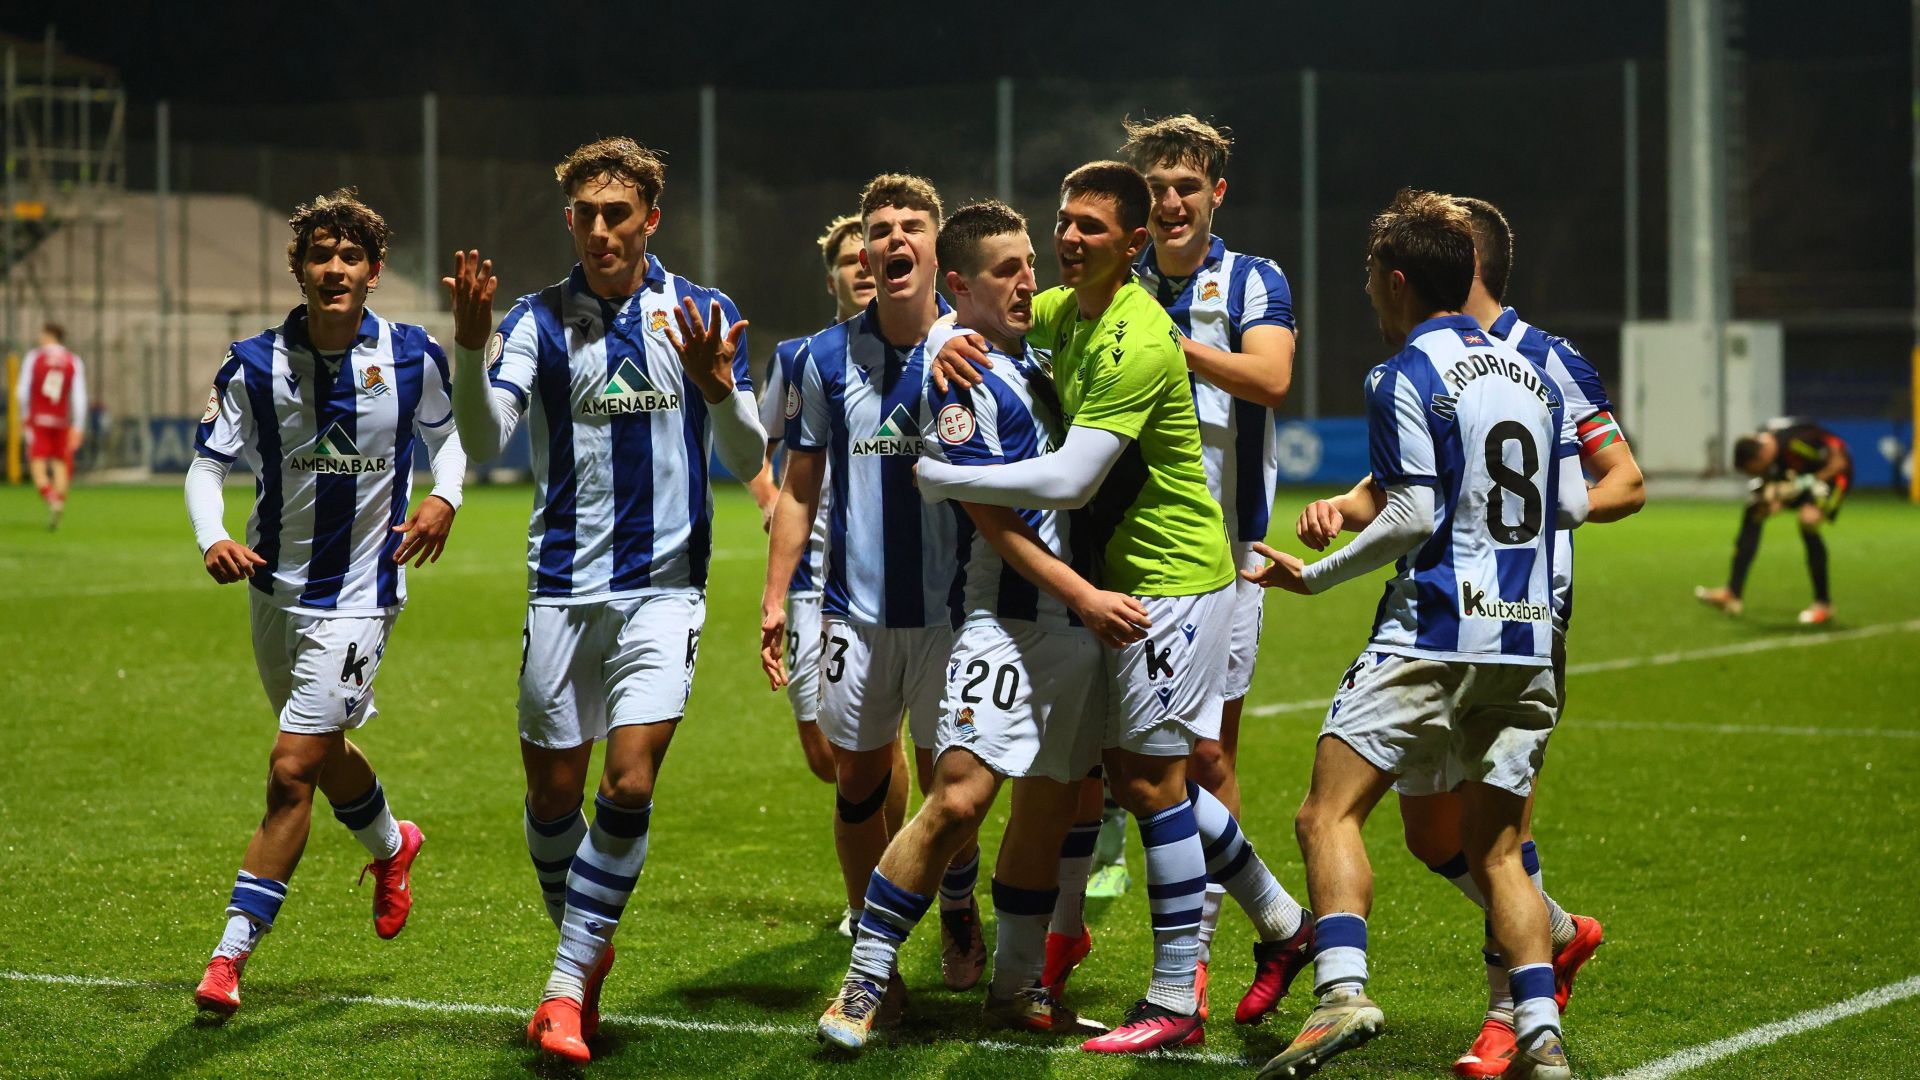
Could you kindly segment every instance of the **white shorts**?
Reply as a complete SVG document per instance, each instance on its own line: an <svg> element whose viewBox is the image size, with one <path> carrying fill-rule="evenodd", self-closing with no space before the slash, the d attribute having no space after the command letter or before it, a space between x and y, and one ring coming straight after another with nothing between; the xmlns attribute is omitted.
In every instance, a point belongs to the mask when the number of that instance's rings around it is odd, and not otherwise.
<svg viewBox="0 0 1920 1080"><path fill-rule="evenodd" d="M954 643L948 667L944 702L937 733L937 754L956 747L970 752L1003 777L1044 777L1064 783L1078 782L1099 762L1105 730L1106 676L1102 645L1082 629L1044 630L1026 621L985 619L965 624Z"/></svg>
<svg viewBox="0 0 1920 1080"><path fill-rule="evenodd" d="M821 688L820 661L822 652L821 593L789 594L786 606L788 681L786 691L794 717L799 723L816 723L819 713Z"/></svg>
<svg viewBox="0 0 1920 1080"><path fill-rule="evenodd" d="M1236 591L1231 583L1207 594L1173 597L1140 597L1152 624L1146 639L1117 651L1105 650L1109 677L1109 712L1105 745L1156 756L1183 756L1191 751L1194 739L1217 739Z"/></svg>
<svg viewBox="0 0 1920 1080"><path fill-rule="evenodd" d="M704 596L691 592L672 592L568 605L530 604L525 619L518 705L520 737L530 744L549 749L572 748L602 739L613 727L671 721L685 714L705 613Z"/></svg>
<svg viewBox="0 0 1920 1080"><path fill-rule="evenodd" d="M256 590L248 588L252 640L257 668L267 696L278 715L280 730L300 734L325 734L357 728L375 716L373 684L398 612L367 616L320 616L304 614L278 607Z"/></svg>
<svg viewBox="0 0 1920 1080"><path fill-rule="evenodd" d="M1338 738L1375 766L1398 777L1393 790L1410 797L1449 792L1466 780L1484 783L1524 797L1530 793L1556 719L1555 676L1553 667L1429 660L1367 650L1344 672L1320 734Z"/></svg>
<svg viewBox="0 0 1920 1080"><path fill-rule="evenodd" d="M1250 690L1263 628L1265 590L1261 586L1236 576L1232 630L1222 696L1227 702L1244 698ZM1252 552L1251 545L1235 544L1233 550L1236 569L1257 569L1264 566L1265 558Z"/></svg>
<svg viewBox="0 0 1920 1080"><path fill-rule="evenodd" d="M853 623L831 613L823 616L819 729L831 744L849 751L877 750L898 737L902 713L909 714L909 730L916 748L934 748L946 665L955 635L948 627L892 628Z"/></svg>

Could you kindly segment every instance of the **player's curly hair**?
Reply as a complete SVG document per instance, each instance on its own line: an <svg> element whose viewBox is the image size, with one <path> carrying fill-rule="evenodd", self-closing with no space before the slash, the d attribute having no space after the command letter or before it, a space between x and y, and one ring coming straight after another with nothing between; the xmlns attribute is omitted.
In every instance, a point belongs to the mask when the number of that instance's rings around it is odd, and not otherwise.
<svg viewBox="0 0 1920 1080"><path fill-rule="evenodd" d="M1063 179L1060 190L1062 200L1083 196L1102 198L1115 203L1119 228L1129 233L1146 227L1152 204L1152 195L1148 184L1141 172L1127 163L1109 160L1092 162L1076 168Z"/></svg>
<svg viewBox="0 0 1920 1080"><path fill-rule="evenodd" d="M863 190L860 199L860 219L863 224L874 211L888 207L924 211L930 214L934 226L937 230L942 223L944 213L942 201L934 185L924 178L908 174L888 173L874 177Z"/></svg>
<svg viewBox="0 0 1920 1080"><path fill-rule="evenodd" d="M584 183L602 175L633 184L647 207L655 206L664 189L664 166L659 153L624 135L596 140L576 148L555 166L554 174L565 195L571 197Z"/></svg>
<svg viewBox="0 0 1920 1080"><path fill-rule="evenodd" d="M347 240L359 245L367 252L375 269L385 263L392 232L384 217L360 200L357 187L343 187L298 206L287 221L294 238L288 242L288 258L290 271L297 281L301 281L301 267L315 234L323 230L335 240Z"/></svg>
<svg viewBox="0 0 1920 1080"><path fill-rule="evenodd" d="M1201 170L1210 182L1218 182L1224 175L1232 146L1231 131L1189 114L1180 114L1155 120L1123 119L1122 125L1128 140L1119 148L1119 154L1142 173L1158 165L1186 164Z"/></svg>
<svg viewBox="0 0 1920 1080"><path fill-rule="evenodd" d="M1512 230L1505 216L1494 204L1480 198L1455 196L1456 200L1468 213L1475 243L1479 276L1488 293L1495 302L1503 301L1513 261L1514 241Z"/></svg>
<svg viewBox="0 0 1920 1080"><path fill-rule="evenodd" d="M1474 240L1469 213L1453 198L1434 192L1402 187L1391 203L1372 219L1367 255L1385 271L1400 271L1418 296L1435 310L1458 311L1466 304L1474 274Z"/></svg>
<svg viewBox="0 0 1920 1080"><path fill-rule="evenodd" d="M842 215L832 220L817 241L825 270L830 273L834 270L840 249L849 237L859 239L862 234L862 221L859 215Z"/></svg>
<svg viewBox="0 0 1920 1080"><path fill-rule="evenodd" d="M1027 218L998 200L984 200L958 208L940 229L936 243L937 262L943 268L968 277L980 270L979 244L988 238L1017 233L1025 236L1028 226Z"/></svg>

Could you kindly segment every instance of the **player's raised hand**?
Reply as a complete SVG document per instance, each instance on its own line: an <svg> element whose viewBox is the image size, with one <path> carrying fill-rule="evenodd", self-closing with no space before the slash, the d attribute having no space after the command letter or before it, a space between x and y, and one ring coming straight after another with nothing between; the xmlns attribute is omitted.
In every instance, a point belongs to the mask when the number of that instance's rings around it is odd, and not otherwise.
<svg viewBox="0 0 1920 1080"><path fill-rule="evenodd" d="M1305 563L1293 555L1275 550L1263 543L1255 542L1252 549L1269 560L1269 565L1261 571L1248 570L1240 572L1242 577L1263 587L1278 588L1304 595L1309 594L1302 575Z"/></svg>
<svg viewBox="0 0 1920 1080"><path fill-rule="evenodd" d="M442 278L442 283L449 289L455 321L455 342L463 348L476 351L482 349L494 328L492 304L498 282L490 259L482 260L477 249L455 252L453 276Z"/></svg>
<svg viewBox="0 0 1920 1080"><path fill-rule="evenodd" d="M444 548L456 511L450 503L437 496L429 495L422 499L410 517L400 525L392 527L391 531L404 534L404 539L393 555L393 561L403 566L410 557L415 557L414 567L418 568L430 561L437 562Z"/></svg>
<svg viewBox="0 0 1920 1080"><path fill-rule="evenodd" d="M1076 605L1075 612L1092 635L1109 648L1119 649L1144 639L1152 624L1144 605L1135 597L1126 594L1096 589L1088 598Z"/></svg>
<svg viewBox="0 0 1920 1080"><path fill-rule="evenodd" d="M217 583L224 585L252 577L255 567L266 566L266 560L248 547L231 540L219 540L206 550L204 560L206 570Z"/></svg>
<svg viewBox="0 0 1920 1080"><path fill-rule="evenodd" d="M710 404L717 404L732 393L733 361L748 323L744 319L726 328L719 300L712 301L707 319L703 319L689 296L674 311L680 334L668 330L669 341L678 354L683 368Z"/></svg>
<svg viewBox="0 0 1920 1080"><path fill-rule="evenodd" d="M987 352L985 339L977 334L965 333L955 335L942 346L931 365L931 375L936 388L943 393L949 390L951 383L968 389L978 385L984 380L979 368L991 368L993 364Z"/></svg>
<svg viewBox="0 0 1920 1080"><path fill-rule="evenodd" d="M787 630L786 614L783 606L770 606L763 609L761 658L763 670L768 676L771 690L778 691L788 683L788 674L784 658Z"/></svg>
<svg viewBox="0 0 1920 1080"><path fill-rule="evenodd" d="M1344 521L1343 516L1333 500L1315 500L1304 508L1296 524L1296 535L1303 544L1316 551L1324 551L1332 540L1340 533Z"/></svg>

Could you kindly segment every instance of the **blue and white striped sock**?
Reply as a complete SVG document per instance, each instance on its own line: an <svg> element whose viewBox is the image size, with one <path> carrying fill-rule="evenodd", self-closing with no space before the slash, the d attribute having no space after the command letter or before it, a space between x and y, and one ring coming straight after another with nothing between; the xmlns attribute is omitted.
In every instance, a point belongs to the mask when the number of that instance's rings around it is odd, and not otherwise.
<svg viewBox="0 0 1920 1080"><path fill-rule="evenodd" d="M886 987L896 966L897 950L928 910L933 898L904 889L889 880L877 868L871 875L856 933L848 977L864 979L882 988Z"/></svg>
<svg viewBox="0 0 1920 1080"><path fill-rule="evenodd" d="M1210 880L1229 892L1254 923L1263 941L1283 940L1298 932L1303 916L1302 909L1261 860L1227 808L1216 797L1191 781L1187 786Z"/></svg>
<svg viewBox="0 0 1920 1080"><path fill-rule="evenodd" d="M527 846L540 886L545 907L556 928L561 928L565 912L567 874L588 830L588 823L580 807L550 820L536 819L530 809L523 809L523 825Z"/></svg>
<svg viewBox="0 0 1920 1080"><path fill-rule="evenodd" d="M1523 1049L1531 1049L1543 1034L1560 1034L1560 1017L1554 994L1554 978L1551 963L1537 963L1510 969L1509 978L1514 997L1514 1027L1518 1044Z"/></svg>
<svg viewBox="0 0 1920 1080"><path fill-rule="evenodd" d="M1181 1015L1191 1015L1196 1011L1195 970L1199 954L1198 933L1207 876L1203 848L1198 835L1191 802L1183 801L1138 822L1146 860L1149 904L1155 941L1155 956L1147 1000Z"/></svg>
<svg viewBox="0 0 1920 1080"><path fill-rule="evenodd" d="M996 919L996 934L990 996L1002 1000L1009 998L1017 991L1038 981L1044 968L1046 932L1057 898L1058 889L1032 890L1009 885L996 878L991 881L992 901Z"/></svg>
<svg viewBox="0 0 1920 1080"><path fill-rule="evenodd" d="M1094 857L1095 846L1101 830L1101 820L1074 823L1063 841L1060 854L1058 881L1059 893L1051 919L1050 932L1077 939L1084 931L1084 909L1087 885Z"/></svg>
<svg viewBox="0 0 1920 1080"><path fill-rule="evenodd" d="M388 806L382 786L376 777L371 787L364 795L344 805L334 806L333 813L337 820L347 827L375 860L390 859L400 851L401 839L396 821Z"/></svg>
<svg viewBox="0 0 1920 1080"><path fill-rule="evenodd" d="M259 877L241 869L237 874L235 884L225 913L228 917L223 936L213 955L241 959L251 953L262 936L271 929L287 893L287 883Z"/></svg>
<svg viewBox="0 0 1920 1080"><path fill-rule="evenodd" d="M1361 990L1368 980L1367 959L1367 927L1365 918L1355 913L1336 912L1320 916L1316 919L1314 952L1315 970L1315 993L1323 995L1335 989Z"/></svg>
<svg viewBox="0 0 1920 1080"><path fill-rule="evenodd" d="M960 864L950 864L943 876L938 892L941 910L963 909L974 905L974 891L976 887L980 861L980 849L975 845L967 861Z"/></svg>
<svg viewBox="0 0 1920 1080"><path fill-rule="evenodd" d="M601 796L596 796L596 815L574 859L566 879L566 902L554 967L542 1000L565 996L583 1001L585 980L600 961L616 929L645 862L652 803L640 808L624 808Z"/></svg>

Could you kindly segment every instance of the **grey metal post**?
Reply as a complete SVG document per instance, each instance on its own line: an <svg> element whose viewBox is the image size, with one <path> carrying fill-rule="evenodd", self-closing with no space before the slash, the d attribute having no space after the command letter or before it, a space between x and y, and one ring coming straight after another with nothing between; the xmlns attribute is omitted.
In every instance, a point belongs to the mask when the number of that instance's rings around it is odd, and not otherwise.
<svg viewBox="0 0 1920 1080"><path fill-rule="evenodd" d="M996 143L996 192L1000 201L1011 204L1013 199L1014 137L1014 80L1009 76L1001 76L997 82Z"/></svg>
<svg viewBox="0 0 1920 1080"><path fill-rule="evenodd" d="M1296 324L1301 329L1300 376L1303 416L1310 420L1319 418L1319 377L1321 328L1317 319L1318 277L1318 234L1319 194L1317 168L1317 73L1311 68L1301 72L1301 160L1302 193L1301 216L1301 265L1298 279L1303 286L1296 295L1299 318Z"/></svg>
<svg viewBox="0 0 1920 1080"><path fill-rule="evenodd" d="M0 359L4 358L4 352L17 348L17 279L16 236L13 208L16 204L14 156L14 100L17 74L15 50L10 46L5 51L4 72L4 91L0 98L0 112L4 112L4 161L0 163L4 176L4 219L4 262L6 279L0 293L0 304L4 304L4 339L0 339Z"/></svg>
<svg viewBox="0 0 1920 1080"><path fill-rule="evenodd" d="M431 296L438 297L435 269L442 257L439 247L438 222L438 148L437 95L431 91L422 96L422 248L422 284Z"/></svg>
<svg viewBox="0 0 1920 1080"><path fill-rule="evenodd" d="M177 297L178 367L176 372L177 396L164 411L166 415L175 415L176 411L191 408L192 397L190 312L190 220L191 198L184 194L191 185L191 144L179 147L179 184L183 193L177 200L178 244L177 258L178 266Z"/></svg>
<svg viewBox="0 0 1920 1080"><path fill-rule="evenodd" d="M1730 419L1724 348L1725 323L1731 304L1726 164L1724 0L1668 0L1669 213L1669 318L1703 325L1710 343L1708 357L1675 359L1682 364L1694 360L1711 364L1716 397L1712 404L1708 459L1715 471L1724 457Z"/></svg>
<svg viewBox="0 0 1920 1080"><path fill-rule="evenodd" d="M156 106L156 181L155 204L156 239L156 295L157 321L154 350L145 356L147 373L142 382L144 388L140 437L144 467L150 472L153 465L153 444L151 422L159 380L159 367L169 353L168 334L171 304L166 213L170 188L170 120L168 103L163 100Z"/></svg>
<svg viewBox="0 0 1920 1080"><path fill-rule="evenodd" d="M710 286L715 284L717 277L717 104L715 86L701 86L699 98L700 138L700 211L701 219L700 270L702 282Z"/></svg>
<svg viewBox="0 0 1920 1080"><path fill-rule="evenodd" d="M1636 60L1628 59L1623 64L1624 160L1624 245L1625 287L1624 320L1634 321L1640 318L1640 232L1639 121L1638 66Z"/></svg>
<svg viewBox="0 0 1920 1080"><path fill-rule="evenodd" d="M259 307L262 312L270 312L273 308L270 280L274 263L273 224L271 176L272 163L270 146L262 144L257 151L259 210L258 216L259 234L259 273L258 277Z"/></svg>

